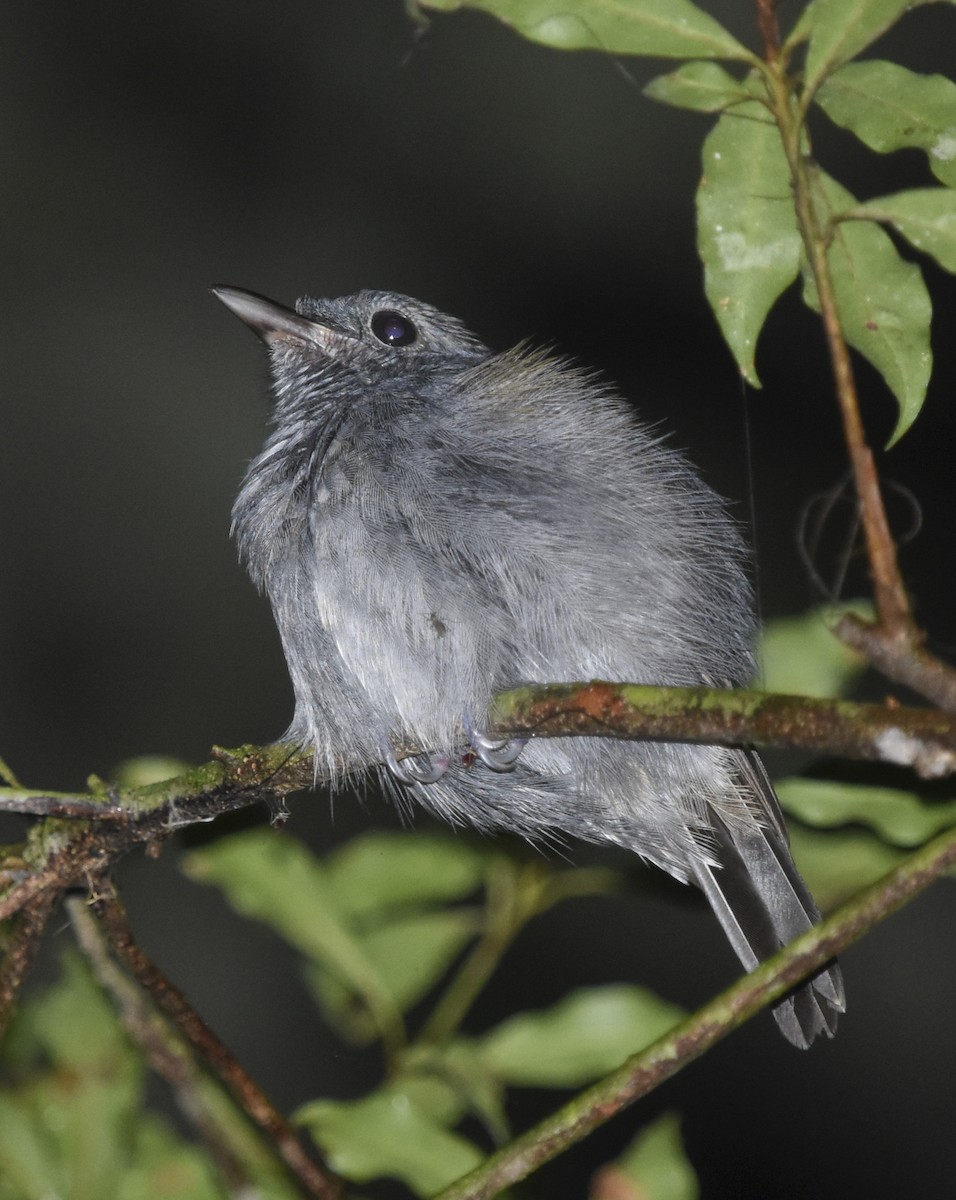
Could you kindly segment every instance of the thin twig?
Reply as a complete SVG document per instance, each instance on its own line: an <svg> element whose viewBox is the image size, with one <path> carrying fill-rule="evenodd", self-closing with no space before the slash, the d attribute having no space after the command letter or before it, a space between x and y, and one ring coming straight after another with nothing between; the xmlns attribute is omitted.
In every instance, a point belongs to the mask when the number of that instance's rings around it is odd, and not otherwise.
<svg viewBox="0 0 956 1200"><path fill-rule="evenodd" d="M59 896L57 892L51 890L35 897L25 904L11 925L5 932L5 941L0 962L0 1042L2 1042L12 1018L18 995L35 959L46 924Z"/></svg>
<svg viewBox="0 0 956 1200"><path fill-rule="evenodd" d="M244 746L232 751L214 748L212 760L185 774L163 782L136 788L116 789L110 800L122 809L122 819L80 819L68 825L61 819L46 819L35 824L7 891L0 893L0 922L19 910L36 895L51 888L60 891L85 882L89 876L99 874L136 846L156 847L176 829L258 803L275 804L279 798L312 785L314 778L311 755L285 743L266 747ZM7 799L13 812L24 791L19 788L0 788L0 799ZM31 803L40 793L30 793ZM96 802L98 792L89 797Z"/></svg>
<svg viewBox="0 0 956 1200"><path fill-rule="evenodd" d="M86 956L97 980L113 1000L122 1024L134 1042L140 1047L152 1069L169 1084L183 1113L200 1133L210 1153L231 1190L238 1195L251 1184L250 1175L233 1146L229 1131L224 1128L208 1098L207 1089L211 1086L199 1070L192 1053L182 1037L173 1031L168 1021L157 1013L145 992L125 974L110 956L107 942L86 898L74 895L68 898L65 905L79 945Z"/></svg>
<svg viewBox="0 0 956 1200"><path fill-rule="evenodd" d="M765 59L768 64L773 64L778 60L781 48L779 26L776 9L776 0L756 0L757 20L758 25L764 45Z"/></svg>
<svg viewBox="0 0 956 1200"><path fill-rule="evenodd" d="M492 872L487 881L487 895L485 925L481 936L434 1007L417 1040L418 1044L441 1043L457 1031L472 1005L499 965L508 947L537 910L534 900L529 903L527 897L541 890L525 886L509 861ZM533 879L533 866L524 880Z"/></svg>
<svg viewBox="0 0 956 1200"><path fill-rule="evenodd" d="M597 1084L588 1089L441 1194L436 1200L488 1200L538 1169L683 1068L755 1014L814 973L880 921L907 903L956 863L956 831L950 830L922 847L882 879L852 899L818 925Z"/></svg>
<svg viewBox="0 0 956 1200"><path fill-rule="evenodd" d="M756 0L757 18L765 39L765 69L770 105L778 125L791 176L797 221L816 290L863 528L874 593L876 621L845 620L835 632L892 679L905 684L950 711L956 711L956 671L924 650L924 635L916 623L899 567L897 548L889 526L874 457L866 439L849 348L842 327L828 253L833 233L830 214L819 210L815 197L812 164L807 150L806 111L811 98L806 91L796 104L793 78L789 76L775 34L775 0Z"/></svg>
<svg viewBox="0 0 956 1200"><path fill-rule="evenodd" d="M0 922L19 911L34 898L45 892L61 893L78 884L83 884L92 875L100 873L119 854L109 852L118 843L108 835L119 829L127 831L129 825L100 827L81 820L74 825L51 832L52 821L37 822L30 834L36 847L29 845L23 857L28 861L18 860L17 876L23 876L0 898ZM135 843L130 840L119 843L127 850Z"/></svg>
<svg viewBox="0 0 956 1200"><path fill-rule="evenodd" d="M19 782L15 774L3 758L0 756L0 780L4 780L10 787L20 787Z"/></svg>
<svg viewBox="0 0 956 1200"><path fill-rule="evenodd" d="M279 1155L309 1195L324 1200L338 1200L341 1194L338 1178L312 1159L292 1127L230 1051L204 1023L196 1011L137 944L127 921L125 912L112 886L107 882L96 891L91 903L114 952L143 987L147 989L159 1009L172 1019L183 1035L215 1073L240 1107L274 1144Z"/></svg>
<svg viewBox="0 0 956 1200"><path fill-rule="evenodd" d="M0 811L29 815L101 820L129 820L129 810L94 795L59 793L16 787L4 788L0 798Z"/></svg>
<svg viewBox="0 0 956 1200"><path fill-rule="evenodd" d="M861 512L874 589L879 624L886 630L896 630L912 641L916 633L910 606L898 564L896 549L889 527L873 456L868 446L861 415L850 353L842 328L828 257L829 215L818 213L814 198L812 167L803 145L807 134L798 110L793 107L789 80L782 70L772 71L774 85L771 98L791 176L797 220L818 295L825 338L828 347L847 448Z"/></svg>
<svg viewBox="0 0 956 1200"><path fill-rule="evenodd" d="M956 669L926 651L922 644L917 644L851 614L845 614L836 625L835 632L844 644L862 654L889 679L911 689L950 713L956 713Z"/></svg>

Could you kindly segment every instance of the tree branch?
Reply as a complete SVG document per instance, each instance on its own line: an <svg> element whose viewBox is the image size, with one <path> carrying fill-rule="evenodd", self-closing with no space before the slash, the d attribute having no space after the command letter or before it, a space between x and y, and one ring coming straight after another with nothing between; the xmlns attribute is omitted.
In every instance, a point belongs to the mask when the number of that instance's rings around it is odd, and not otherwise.
<svg viewBox="0 0 956 1200"><path fill-rule="evenodd" d="M37 895L26 903L5 932L2 959L0 963L0 1043L2 1043L14 1011L18 995L35 959L42 935L58 897L58 892L50 891Z"/></svg>
<svg viewBox="0 0 956 1200"><path fill-rule="evenodd" d="M956 772L956 722L950 715L931 710L797 697L742 690L728 691L703 688L661 688L593 681L586 684L567 684L517 689L498 698L496 706L497 731L538 736L589 735L717 745L805 749L852 759L887 762L910 767L923 778L935 778Z"/></svg>
<svg viewBox="0 0 956 1200"><path fill-rule="evenodd" d="M487 1200L535 1171L676 1073L763 1008L777 1000L836 956L881 920L907 903L956 863L956 831L950 830L925 845L882 879L852 899L818 925L627 1062L602 1081L588 1089L442 1193L436 1200Z"/></svg>
<svg viewBox="0 0 956 1200"><path fill-rule="evenodd" d="M173 1021L181 1033L213 1071L242 1110L267 1138L308 1195L323 1200L338 1200L342 1192L337 1178L313 1160L288 1122L232 1053L205 1024L186 998L148 957L135 940L124 910L109 879L102 876L96 883L91 905L114 952L140 984L148 991L157 1007Z"/></svg>
<svg viewBox="0 0 956 1200"><path fill-rule="evenodd" d="M152 1070L168 1083L183 1113L198 1131L233 1194L245 1194L251 1186L249 1174L234 1146L234 1137L219 1118L209 1094L210 1083L203 1075L186 1043L155 1010L147 994L123 972L110 956L108 944L86 898L75 895L67 898L65 905L79 946L85 955L99 984L112 999L123 1027L142 1051Z"/></svg>
<svg viewBox="0 0 956 1200"><path fill-rule="evenodd" d="M596 681L516 689L498 698L496 732L540 737L597 736L736 746L803 748L820 753L907 766L926 779L956 773L956 717L939 711L704 688L658 688ZM45 818L32 827L26 846L2 873L11 881L0 895L0 920L8 918L44 892L59 893L99 875L138 844L154 850L176 829L257 803L266 803L275 811L287 795L317 783L311 753L284 742L268 746L243 746L231 751L215 748L211 761L186 774L151 786L111 791L104 820ZM42 794L20 788L0 788L0 809L32 812ZM75 796L79 812L97 811L101 795ZM367 764L342 764L342 773L362 769ZM399 756L416 753L422 748L404 746Z"/></svg>
<svg viewBox="0 0 956 1200"><path fill-rule="evenodd" d="M956 713L956 669L926 651L921 639L907 636L864 620L853 614L845 614L836 625L835 634L848 646L862 654L889 679L911 689L950 713Z"/></svg>
<svg viewBox="0 0 956 1200"><path fill-rule="evenodd" d="M952 713L956 710L956 670L926 652L924 635L916 623L900 570L896 545L889 526L874 457L867 440L861 415L853 366L842 323L828 254L834 235L834 222L815 186L815 170L809 151L806 117L812 95L806 91L796 100L796 78L788 74L788 60L781 53L776 25L775 0L756 0L757 21L764 39L768 100L780 133L790 173L797 222L815 288L863 528L875 600L876 622L869 623L857 618L845 618L836 629L837 636L862 653L891 679L905 684Z"/></svg>
<svg viewBox="0 0 956 1200"><path fill-rule="evenodd" d="M31 829L26 847L19 853L16 869L5 872L14 880L0 895L0 921L20 910L33 897L47 890L63 891L98 874L139 844L154 850L176 829L260 802L277 808L284 796L312 785L314 778L311 754L282 743L271 746L244 746L230 752L215 747L211 761L183 775L147 787L119 789L110 794L110 810L103 821L91 818L72 821L50 818L37 822ZM0 788L0 807L12 812L31 811L41 794L19 788ZM76 802L103 803L98 793L75 796Z"/></svg>
<svg viewBox="0 0 956 1200"><path fill-rule="evenodd" d="M757 23L764 45L764 53L765 61L769 64L775 64L780 56L781 47L779 25L776 9L776 0L756 0L756 7Z"/></svg>

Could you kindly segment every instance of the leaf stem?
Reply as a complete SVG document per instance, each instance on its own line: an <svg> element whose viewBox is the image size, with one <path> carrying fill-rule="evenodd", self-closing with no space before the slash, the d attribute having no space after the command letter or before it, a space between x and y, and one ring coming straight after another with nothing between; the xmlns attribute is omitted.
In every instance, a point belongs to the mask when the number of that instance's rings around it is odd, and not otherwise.
<svg viewBox="0 0 956 1200"><path fill-rule="evenodd" d="M457 1031L474 1002L497 968L507 948L528 919L538 911L537 899L540 895L540 883L527 878L534 868L520 869L506 859L496 863L489 875L485 930L433 1010L417 1041L426 1044L441 1044Z"/></svg>

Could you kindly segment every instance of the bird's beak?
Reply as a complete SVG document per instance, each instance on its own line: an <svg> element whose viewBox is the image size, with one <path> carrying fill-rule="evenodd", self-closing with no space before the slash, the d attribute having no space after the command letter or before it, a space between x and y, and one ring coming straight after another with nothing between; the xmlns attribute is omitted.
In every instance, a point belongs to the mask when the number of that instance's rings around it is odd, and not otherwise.
<svg viewBox="0 0 956 1200"><path fill-rule="evenodd" d="M342 335L317 322L309 319L286 307L250 291L231 287L217 287L212 289L214 295L270 346L280 343L296 343L314 346L327 353L332 349L332 342L341 340Z"/></svg>

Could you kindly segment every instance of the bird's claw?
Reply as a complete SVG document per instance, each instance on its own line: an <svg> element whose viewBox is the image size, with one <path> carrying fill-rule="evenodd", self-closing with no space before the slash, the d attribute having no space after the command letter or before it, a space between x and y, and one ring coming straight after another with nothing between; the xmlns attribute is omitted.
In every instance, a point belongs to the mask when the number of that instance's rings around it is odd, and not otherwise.
<svg viewBox="0 0 956 1200"><path fill-rule="evenodd" d="M527 742L525 738L507 739L491 738L474 728L470 733L470 741L475 753L483 764L495 772L507 772L513 770L522 751Z"/></svg>
<svg viewBox="0 0 956 1200"><path fill-rule="evenodd" d="M386 765L394 777L400 782L407 785L433 783L441 779L450 767L451 761L447 755L439 755L433 759L427 754L423 753L406 758L399 762L390 746L385 753Z"/></svg>

